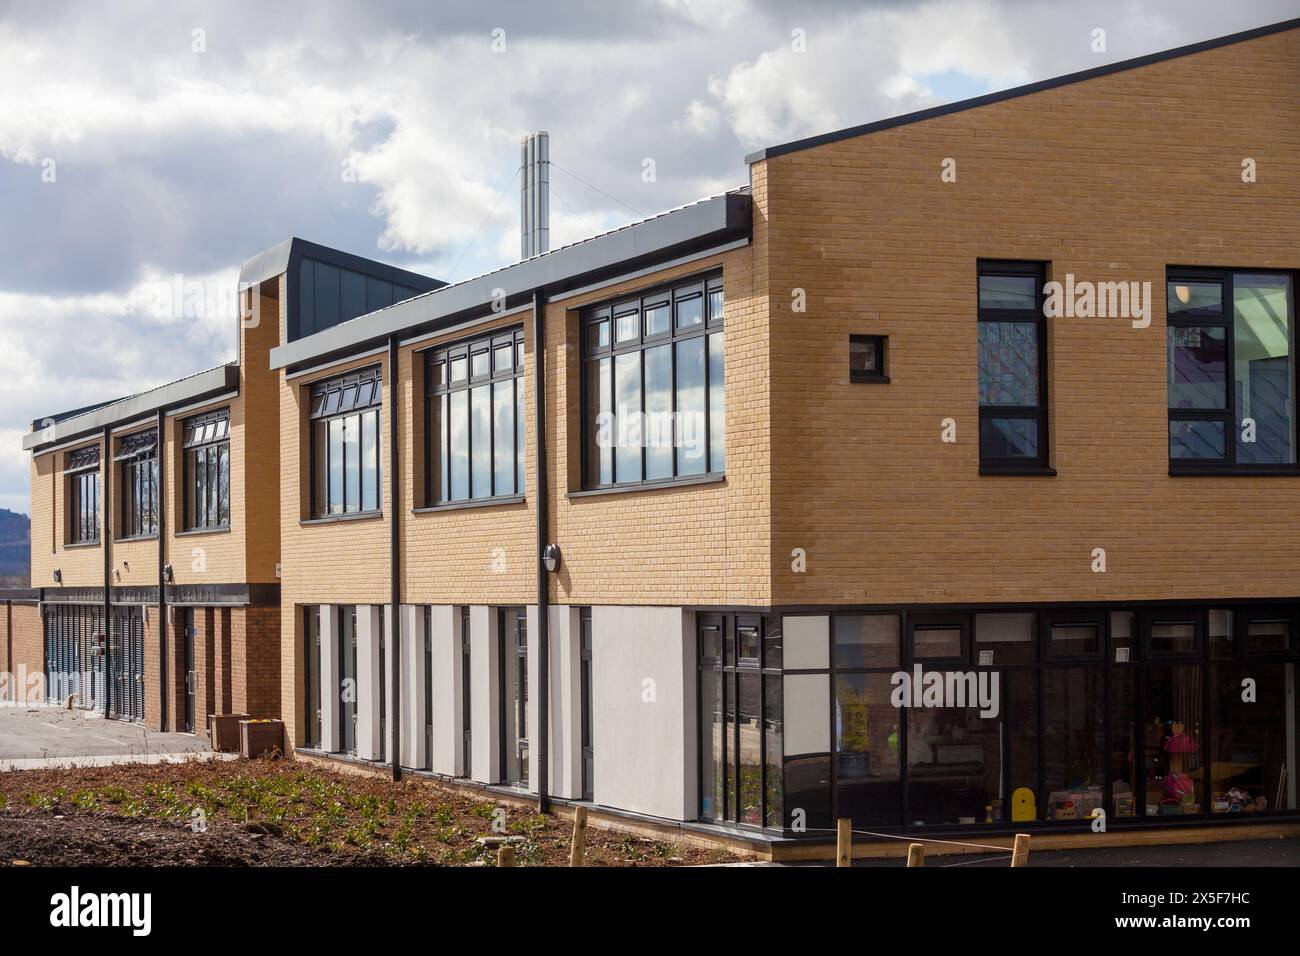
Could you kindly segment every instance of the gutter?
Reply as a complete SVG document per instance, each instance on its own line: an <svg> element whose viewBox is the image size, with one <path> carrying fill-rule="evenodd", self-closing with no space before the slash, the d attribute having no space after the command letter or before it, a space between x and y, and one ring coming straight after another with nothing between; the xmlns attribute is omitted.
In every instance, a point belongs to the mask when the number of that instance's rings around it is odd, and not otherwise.
<svg viewBox="0 0 1300 956"><path fill-rule="evenodd" d="M535 440L536 552L538 626L538 703L539 713L535 751L538 759L538 812L548 812L549 767L548 763L549 709L549 573L545 565L543 553L548 544L548 494L546 470L545 395L545 315L546 293L543 287L532 290L535 404L534 418Z"/></svg>
<svg viewBox="0 0 1300 956"><path fill-rule="evenodd" d="M167 528L166 511L166 453L165 432L166 410L159 408L157 415L157 441L158 453L156 457L157 470L158 548L158 606L160 705L160 732L167 732L168 703L167 698L169 687L167 605L165 576Z"/></svg>
<svg viewBox="0 0 1300 956"><path fill-rule="evenodd" d="M102 429L101 463L103 471L102 488L100 496L101 503L100 533L103 555L103 611L104 643L103 662L105 695L104 700L104 718L111 717L112 702L111 587L111 559L112 531L111 527L112 479L113 466L111 446L112 426L106 423Z"/></svg>
<svg viewBox="0 0 1300 956"><path fill-rule="evenodd" d="M391 639L388 653L392 720L388 720L385 714L380 715L388 729L392 779L396 781L401 779L401 636L401 567L400 520L402 501L400 495L399 472L400 453L398 419L398 359L399 339L391 334L388 340L388 384L390 465L389 470L390 494L390 577L391 593L390 626Z"/></svg>

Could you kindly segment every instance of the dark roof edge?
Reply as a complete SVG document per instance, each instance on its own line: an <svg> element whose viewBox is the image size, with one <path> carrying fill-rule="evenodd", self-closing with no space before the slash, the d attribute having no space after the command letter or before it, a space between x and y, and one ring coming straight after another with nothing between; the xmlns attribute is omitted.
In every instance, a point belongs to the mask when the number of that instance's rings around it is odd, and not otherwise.
<svg viewBox="0 0 1300 956"><path fill-rule="evenodd" d="M745 156L747 164L843 140L936 118L1100 77L1299 28L1300 17L1236 33L1101 66L915 112L764 148Z"/></svg>
<svg viewBox="0 0 1300 956"><path fill-rule="evenodd" d="M408 300L273 348L270 355L271 369L296 368L308 363L341 359L385 342L392 335L405 336L454 324L485 310L504 292L507 308L524 303L524 297L540 287L562 292L587 278L668 260L688 250L713 245L749 232L752 225L752 201L747 189L741 189L714 196Z"/></svg>
<svg viewBox="0 0 1300 956"><path fill-rule="evenodd" d="M229 363L93 409L85 413L53 422L46 427L37 422L31 432L23 436L22 445L24 450L39 451L46 447L71 441L81 437L92 437L104 428L127 423L159 411L194 403L238 388L240 383L240 368L238 363Z"/></svg>
<svg viewBox="0 0 1300 956"><path fill-rule="evenodd" d="M344 267L416 289L422 292L431 291L447 284L443 281L378 261L299 238L295 237L283 241L245 260L241 265L237 288L242 290L286 272L304 255L334 265Z"/></svg>

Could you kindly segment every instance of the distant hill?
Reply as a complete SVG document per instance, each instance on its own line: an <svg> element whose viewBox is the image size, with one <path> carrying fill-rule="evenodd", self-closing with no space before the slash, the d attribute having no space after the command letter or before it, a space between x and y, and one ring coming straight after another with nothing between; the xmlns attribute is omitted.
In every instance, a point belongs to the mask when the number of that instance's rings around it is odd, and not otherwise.
<svg viewBox="0 0 1300 956"><path fill-rule="evenodd" d="M30 520L28 516L0 508L0 585L27 587L30 582Z"/></svg>

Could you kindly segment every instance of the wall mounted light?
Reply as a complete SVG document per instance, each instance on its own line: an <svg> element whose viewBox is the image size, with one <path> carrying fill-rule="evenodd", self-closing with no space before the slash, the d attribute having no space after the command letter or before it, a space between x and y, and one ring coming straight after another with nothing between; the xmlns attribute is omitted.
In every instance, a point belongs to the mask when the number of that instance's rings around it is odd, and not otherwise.
<svg viewBox="0 0 1300 956"><path fill-rule="evenodd" d="M547 544L543 551L542 558L545 567L548 572L553 573L559 568L561 561L561 552L557 545L553 544Z"/></svg>
<svg viewBox="0 0 1300 956"><path fill-rule="evenodd" d="M171 583L172 581L173 570L171 564L166 564L163 566L162 573L163 579L165 583Z"/></svg>
<svg viewBox="0 0 1300 956"><path fill-rule="evenodd" d="M53 581L57 584L61 583L62 577L61 569L56 567L53 571Z"/></svg>

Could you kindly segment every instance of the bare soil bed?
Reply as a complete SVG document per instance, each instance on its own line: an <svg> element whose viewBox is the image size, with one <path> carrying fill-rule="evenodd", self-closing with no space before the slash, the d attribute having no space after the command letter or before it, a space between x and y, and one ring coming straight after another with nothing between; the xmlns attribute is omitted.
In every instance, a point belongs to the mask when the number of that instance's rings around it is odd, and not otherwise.
<svg viewBox="0 0 1300 956"><path fill-rule="evenodd" d="M23 860L32 865L168 866L495 865L496 851L478 839L491 836L517 836L516 865L568 865L571 822L422 780L393 781L375 777L347 775L290 760L229 761L0 772L0 866ZM587 866L668 866L725 862L732 858L724 851L685 846L591 826L587 827Z"/></svg>

